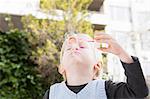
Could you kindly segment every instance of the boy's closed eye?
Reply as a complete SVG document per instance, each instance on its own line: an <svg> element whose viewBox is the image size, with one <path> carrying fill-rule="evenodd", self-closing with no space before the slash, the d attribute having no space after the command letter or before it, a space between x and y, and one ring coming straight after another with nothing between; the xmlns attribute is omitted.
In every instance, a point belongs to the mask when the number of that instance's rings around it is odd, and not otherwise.
<svg viewBox="0 0 150 99"><path fill-rule="evenodd" d="M81 50L82 49L86 48L84 46L80 46ZM66 50L68 51L72 49L73 48L67 48Z"/></svg>
<svg viewBox="0 0 150 99"><path fill-rule="evenodd" d="M81 49L84 49L89 48L89 44L86 42L81 42L79 45Z"/></svg>
<svg viewBox="0 0 150 99"><path fill-rule="evenodd" d="M71 51L71 47L65 49L69 51L70 49Z"/></svg>
<svg viewBox="0 0 150 99"><path fill-rule="evenodd" d="M80 46L81 49L86 48L84 46Z"/></svg>
<svg viewBox="0 0 150 99"><path fill-rule="evenodd" d="M82 41L79 43L79 46L81 49L86 48L88 47L86 43Z"/></svg>

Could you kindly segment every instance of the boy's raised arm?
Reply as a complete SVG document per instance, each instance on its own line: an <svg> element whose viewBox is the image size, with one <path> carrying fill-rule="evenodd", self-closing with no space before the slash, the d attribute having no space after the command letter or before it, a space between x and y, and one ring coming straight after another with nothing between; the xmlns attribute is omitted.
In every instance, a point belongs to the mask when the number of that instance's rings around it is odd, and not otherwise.
<svg viewBox="0 0 150 99"><path fill-rule="evenodd" d="M137 57L133 57L131 58L135 61L134 62L129 64L127 63L125 63L121 61L122 64L124 69L125 69L125 74L127 78L127 82L125 83L123 82L115 83L111 81L106 81L105 83L106 93L109 99L127 98L128 99L133 98L131 99L137 98L135 99L139 98L142 99L148 95L148 88L145 81L141 67L139 61Z"/></svg>
<svg viewBox="0 0 150 99"><path fill-rule="evenodd" d="M119 82L121 83L114 83L111 81L106 81L105 85L107 96L110 98L108 99L127 98L129 99L129 97L138 98L143 98L147 96L148 94L148 88L146 84L145 80L141 67L140 63L137 57L132 57L119 45L115 39L114 39L109 35L105 33L95 33L95 39L97 42L106 43L108 44L108 47L106 48L99 48L100 51L111 53L119 57L123 66L123 67L125 70L125 74L127 78L127 83Z"/></svg>

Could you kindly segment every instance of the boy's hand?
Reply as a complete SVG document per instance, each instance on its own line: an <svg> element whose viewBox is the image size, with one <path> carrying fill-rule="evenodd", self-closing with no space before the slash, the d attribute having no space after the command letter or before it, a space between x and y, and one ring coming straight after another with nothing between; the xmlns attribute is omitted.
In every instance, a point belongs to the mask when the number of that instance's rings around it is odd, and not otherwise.
<svg viewBox="0 0 150 99"><path fill-rule="evenodd" d="M120 60L126 63L132 63L133 61L132 57L125 52L127 51L123 51L125 50L119 45L115 39L114 39L109 35L105 33L96 32L94 36L94 38L97 42L101 43L105 43L109 45L108 46L107 48L100 48L98 49L104 52L108 52L116 55L120 58Z"/></svg>

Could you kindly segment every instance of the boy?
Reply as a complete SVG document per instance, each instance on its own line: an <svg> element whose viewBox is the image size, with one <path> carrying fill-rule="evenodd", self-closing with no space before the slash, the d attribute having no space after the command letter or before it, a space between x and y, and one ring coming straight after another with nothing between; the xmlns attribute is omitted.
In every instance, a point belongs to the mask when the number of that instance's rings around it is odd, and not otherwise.
<svg viewBox="0 0 150 99"><path fill-rule="evenodd" d="M92 38L85 34L78 34L70 36L66 39L62 47L61 55L60 60L59 73L61 73L65 79L66 80L61 83L55 84L50 87L50 88L45 94L43 99L126 99L143 98L147 96L148 94L148 89L139 63L138 58L128 55L120 45L109 35L105 33L96 33L94 39L97 42L106 43L110 46L104 48L100 48L97 50L98 49L93 46ZM124 69L125 69L125 74L127 77L127 83L122 82L116 83L111 82L113 81L105 81L98 79L96 79L99 69L100 71L101 65L98 58L97 59L98 50L100 50L104 52L108 52L114 54L120 58L122 64Z"/></svg>

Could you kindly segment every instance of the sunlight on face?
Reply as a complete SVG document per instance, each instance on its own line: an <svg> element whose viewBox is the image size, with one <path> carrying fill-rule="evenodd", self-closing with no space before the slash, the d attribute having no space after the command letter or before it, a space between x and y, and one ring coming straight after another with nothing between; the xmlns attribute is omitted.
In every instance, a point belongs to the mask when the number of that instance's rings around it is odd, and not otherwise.
<svg viewBox="0 0 150 99"><path fill-rule="evenodd" d="M79 63L83 65L92 65L97 63L97 62L100 58L99 59L100 55L100 52L95 48L94 43L92 38L86 34L74 34L76 35L72 35L68 37L67 38L64 43L62 48L62 52L61 55L62 53L61 57L62 56L60 60L62 61L60 62L64 64L62 65L69 65L77 63Z"/></svg>

